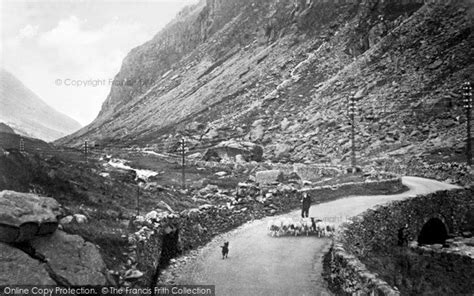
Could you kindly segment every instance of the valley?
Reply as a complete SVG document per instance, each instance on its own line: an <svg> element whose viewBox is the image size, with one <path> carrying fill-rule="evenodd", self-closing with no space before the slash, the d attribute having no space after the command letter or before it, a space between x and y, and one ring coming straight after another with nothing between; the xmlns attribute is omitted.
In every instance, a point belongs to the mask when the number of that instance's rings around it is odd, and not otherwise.
<svg viewBox="0 0 474 296"><path fill-rule="evenodd" d="M0 252L0 284L53 285L64 287L94 285L118 288L154 288L164 284L214 284L218 295L407 295L437 291L474 291L472 286L453 287L471 272L459 272L473 262L474 220L470 196L474 182L470 125L472 94L466 83L473 82L473 1L414 1L376 0L340 1L294 0L200 0L180 11L172 21L147 42L132 49L123 60L97 118L82 128L74 120L51 109L12 75L2 69L0 128ZM310 218L332 219L327 236L271 237L265 222L276 217L291 217L296 223L276 227L303 227L299 217L304 192L311 196ZM428 271L432 262L443 276L446 287L438 287L427 278L425 287L406 278ZM220 244L230 240L231 252L227 261L219 258ZM404 254L403 260L372 259L369 254L385 255ZM452 267L449 257L462 263ZM427 244L424 236L437 243Z"/></svg>

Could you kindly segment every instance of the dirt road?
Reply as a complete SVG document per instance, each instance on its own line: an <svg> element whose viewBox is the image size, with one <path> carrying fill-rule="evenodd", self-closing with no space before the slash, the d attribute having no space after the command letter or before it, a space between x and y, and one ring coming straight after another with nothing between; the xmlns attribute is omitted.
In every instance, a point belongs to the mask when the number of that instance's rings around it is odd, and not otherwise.
<svg viewBox="0 0 474 296"><path fill-rule="evenodd" d="M322 269L322 258L330 243L330 239L303 236L295 237L272 237L267 234L266 225L269 217L246 225L228 234L224 239L230 241L230 251L228 259L222 261L219 245L223 239L221 238L206 245L197 259L184 268L184 272L177 282L183 284L203 284L216 285L216 296L243 295L332 295L328 290L321 275ZM335 223L339 224L349 217L356 215L373 206L386 203L390 201L403 199L414 195L455 188L455 186L427 179L412 177L404 177L402 182L411 189L404 193L396 195L364 196L353 196L322 204L312 206L310 210L310 216L333 219ZM296 218L300 215L299 210L285 215Z"/></svg>

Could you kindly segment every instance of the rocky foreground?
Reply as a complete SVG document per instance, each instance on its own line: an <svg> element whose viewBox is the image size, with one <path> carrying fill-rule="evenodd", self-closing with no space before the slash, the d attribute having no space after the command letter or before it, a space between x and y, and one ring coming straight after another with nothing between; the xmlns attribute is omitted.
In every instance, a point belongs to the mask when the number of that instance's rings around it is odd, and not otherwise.
<svg viewBox="0 0 474 296"><path fill-rule="evenodd" d="M14 284L23 285L57 285L61 286L88 285L103 285L108 284L106 267L99 251L98 247L77 235L71 235L57 229L59 224L58 217L61 213L59 204L52 198L25 193L19 193L11 191L1 191L0 196L0 251L2 255L0 259L0 285Z"/></svg>

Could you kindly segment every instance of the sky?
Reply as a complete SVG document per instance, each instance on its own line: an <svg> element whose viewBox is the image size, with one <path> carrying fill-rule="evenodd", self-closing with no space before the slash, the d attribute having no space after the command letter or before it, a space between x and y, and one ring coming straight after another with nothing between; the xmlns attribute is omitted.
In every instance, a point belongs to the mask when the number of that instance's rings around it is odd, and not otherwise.
<svg viewBox="0 0 474 296"><path fill-rule="evenodd" d="M123 59L131 49L149 40L162 28L185 6L196 3L197 0L26 0L0 0L0 66L10 72L44 101L57 110L71 117L83 125L90 123L97 115L110 90L111 82L119 70Z"/></svg>

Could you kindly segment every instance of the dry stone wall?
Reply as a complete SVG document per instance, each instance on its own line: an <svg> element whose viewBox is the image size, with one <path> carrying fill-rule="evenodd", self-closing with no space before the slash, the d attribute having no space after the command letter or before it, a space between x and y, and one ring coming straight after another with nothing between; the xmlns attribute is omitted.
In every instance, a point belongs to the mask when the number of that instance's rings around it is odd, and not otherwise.
<svg viewBox="0 0 474 296"><path fill-rule="evenodd" d="M418 176L458 184L465 186L472 186L474 183L474 175L472 169L464 163L452 162L444 162L430 163L418 158L413 158L405 163L397 163L392 159L384 159L380 161L384 170L387 171L402 175Z"/></svg>

